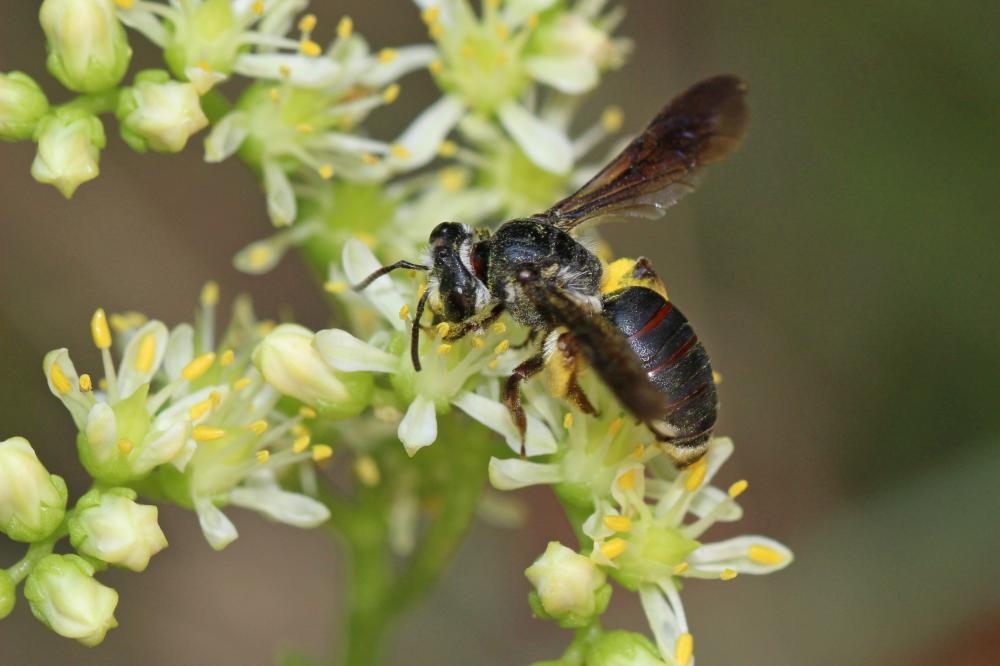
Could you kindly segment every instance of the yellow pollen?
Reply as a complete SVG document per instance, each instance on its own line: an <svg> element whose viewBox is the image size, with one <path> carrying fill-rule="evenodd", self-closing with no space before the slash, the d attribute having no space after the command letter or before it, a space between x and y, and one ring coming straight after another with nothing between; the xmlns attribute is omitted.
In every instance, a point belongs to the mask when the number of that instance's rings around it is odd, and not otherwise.
<svg viewBox="0 0 1000 666"><path fill-rule="evenodd" d="M503 340L495 347L494 352L497 356L498 355L502 354L509 350L510 346L509 340Z"/></svg>
<svg viewBox="0 0 1000 666"><path fill-rule="evenodd" d="M375 165L379 164L379 158L375 155L371 153L363 153L361 157L363 161L367 164L371 165Z"/></svg>
<svg viewBox="0 0 1000 666"><path fill-rule="evenodd" d="M126 439L118 440L117 447L121 454L127 455L133 450L134 446L132 442Z"/></svg>
<svg viewBox="0 0 1000 666"><path fill-rule="evenodd" d="M476 53L473 47L469 45L464 45L459 50L459 54L463 57L467 59L471 59L475 57Z"/></svg>
<svg viewBox="0 0 1000 666"><path fill-rule="evenodd" d="M99 388L103 391L107 391L108 387L108 382L106 378L102 377L99 381L98 384Z"/></svg>
<svg viewBox="0 0 1000 666"><path fill-rule="evenodd" d="M450 140L446 140L441 143L438 150L438 154L443 157L450 157L454 156L457 152L458 148L457 144Z"/></svg>
<svg viewBox="0 0 1000 666"><path fill-rule="evenodd" d="M299 437L293 442L292 449L294 453L302 453L310 446L311 440L308 435L304 435Z"/></svg>
<svg viewBox="0 0 1000 666"><path fill-rule="evenodd" d="M267 421L263 420L259 420L252 422L249 426L252 431L257 434L262 434L268 429L269 425Z"/></svg>
<svg viewBox="0 0 1000 666"><path fill-rule="evenodd" d="M203 306L208 307L216 305L219 299L219 286L217 282L209 280L211 281L206 282L202 288L200 296L200 301Z"/></svg>
<svg viewBox="0 0 1000 666"><path fill-rule="evenodd" d="M401 89L400 85L397 83L393 83L382 92L382 98L384 103L391 104L398 99Z"/></svg>
<svg viewBox="0 0 1000 666"><path fill-rule="evenodd" d="M572 412L567 412L564 417L563 422L564 428L571 429L573 425L574 419Z"/></svg>
<svg viewBox="0 0 1000 666"><path fill-rule="evenodd" d="M532 30L536 28L539 22L538 14L530 14L527 19L527 27Z"/></svg>
<svg viewBox="0 0 1000 666"><path fill-rule="evenodd" d="M94 313L91 320L91 330L92 336L95 346L99 349L109 349L112 344L112 339L105 312L102 308L98 308Z"/></svg>
<svg viewBox="0 0 1000 666"><path fill-rule="evenodd" d="M437 325L436 329L437 333L441 338L447 336L450 330L450 324L447 322L442 322Z"/></svg>
<svg viewBox="0 0 1000 666"><path fill-rule="evenodd" d="M329 180L333 177L335 172L333 166L329 164L324 164L318 169L318 173L323 180Z"/></svg>
<svg viewBox="0 0 1000 666"><path fill-rule="evenodd" d="M260 16L264 13L264 0L256 0L252 6L252 11L255 15Z"/></svg>
<svg viewBox="0 0 1000 666"><path fill-rule="evenodd" d="M299 411L299 415L303 418L308 419L314 419L318 416L316 410L311 407L307 406L302 406Z"/></svg>
<svg viewBox="0 0 1000 666"><path fill-rule="evenodd" d="M645 452L645 446L642 444L637 444L633 450L632 457L637 460L640 460L643 456Z"/></svg>
<svg viewBox="0 0 1000 666"><path fill-rule="evenodd" d="M618 484L621 489L625 490L629 490L635 487L637 474L635 468L622 474L618 479Z"/></svg>
<svg viewBox="0 0 1000 666"><path fill-rule="evenodd" d="M616 435L622 428L624 424L624 420L620 417L618 417L609 425L608 430L608 434L612 436Z"/></svg>
<svg viewBox="0 0 1000 666"><path fill-rule="evenodd" d="M727 568L722 571L719 576L720 580L726 581L731 580L737 577L738 572L730 568Z"/></svg>
<svg viewBox="0 0 1000 666"><path fill-rule="evenodd" d="M600 548L602 554L610 560L613 560L622 554L626 549L628 544L625 540L616 537L605 542Z"/></svg>
<svg viewBox="0 0 1000 666"><path fill-rule="evenodd" d="M693 648L694 642L692 634L688 633L683 633L677 638L675 649L675 658L680 666L688 666L693 655Z"/></svg>
<svg viewBox="0 0 1000 666"><path fill-rule="evenodd" d="M362 456L355 461L354 470L360 481L366 486L371 487L377 485L380 480L380 472L376 462L371 456Z"/></svg>
<svg viewBox="0 0 1000 666"><path fill-rule="evenodd" d="M434 23L440 16L441 10L440 6L435 5L430 7L429 7L421 12L421 19L427 24Z"/></svg>
<svg viewBox="0 0 1000 666"><path fill-rule="evenodd" d="M330 458L332 455L333 450L329 445L317 444L312 449L312 459L317 462Z"/></svg>
<svg viewBox="0 0 1000 666"><path fill-rule="evenodd" d="M739 480L731 485L728 490L728 493L731 498L735 498L737 497L747 490L749 484L747 480Z"/></svg>
<svg viewBox="0 0 1000 666"><path fill-rule="evenodd" d="M317 17L313 14L309 13L301 18L298 24L298 28L301 32L310 33L314 30L317 24Z"/></svg>
<svg viewBox="0 0 1000 666"><path fill-rule="evenodd" d="M488 367L491 369L497 369L499 363L498 359L494 359L488 363Z"/></svg>
<svg viewBox="0 0 1000 666"><path fill-rule="evenodd" d="M672 571L674 575L681 575L685 573L689 568L689 564L686 562L681 562L673 567Z"/></svg>
<svg viewBox="0 0 1000 666"><path fill-rule="evenodd" d="M136 356L135 365L138 370L143 373L147 373L151 371L156 355L157 348L155 336L151 333L147 333L140 342L138 352Z"/></svg>
<svg viewBox="0 0 1000 666"><path fill-rule="evenodd" d="M114 4L120 8L126 10L131 9L134 5L134 0L114 0Z"/></svg>
<svg viewBox="0 0 1000 666"><path fill-rule="evenodd" d="M435 22L429 26L429 36L434 39L438 39L444 34L444 29L440 22Z"/></svg>
<svg viewBox="0 0 1000 666"><path fill-rule="evenodd" d="M387 64L392 62L397 59L398 54L396 50L392 48L384 48L377 54L377 58L379 62L383 64Z"/></svg>
<svg viewBox="0 0 1000 666"><path fill-rule="evenodd" d="M272 249L270 247L263 245L258 245L251 250L249 257L250 264L255 267L262 267L270 261L273 255Z"/></svg>
<svg viewBox="0 0 1000 666"><path fill-rule="evenodd" d="M500 5L501 0L485 0L484 4L488 9L492 10L496 10Z"/></svg>
<svg viewBox="0 0 1000 666"><path fill-rule="evenodd" d="M92 390L93 386L92 381L90 375L85 373L79 377L79 389L84 392L88 392Z"/></svg>
<svg viewBox="0 0 1000 666"><path fill-rule="evenodd" d="M481 349L485 346L485 342L481 336L474 336L472 339L473 346L477 348L477 349Z"/></svg>
<svg viewBox="0 0 1000 666"><path fill-rule="evenodd" d="M601 124L605 131L610 132L616 132L620 130L624 121L624 112L619 106L610 106L603 111L600 120Z"/></svg>
<svg viewBox="0 0 1000 666"><path fill-rule="evenodd" d="M287 65L279 65L279 73L282 77L287 78L291 75L291 68Z"/></svg>
<svg viewBox="0 0 1000 666"><path fill-rule="evenodd" d="M337 26L337 34L340 39L347 39L352 35L354 27L353 21L350 16L343 16L340 20Z"/></svg>
<svg viewBox="0 0 1000 666"><path fill-rule="evenodd" d="M206 399L196 404L189 409L189 417L193 420L197 420L204 416L210 410L213 405L211 399Z"/></svg>
<svg viewBox="0 0 1000 666"><path fill-rule="evenodd" d="M348 285L343 281L329 281L324 284L324 290L328 293L336 295L344 293L347 289Z"/></svg>
<svg viewBox="0 0 1000 666"><path fill-rule="evenodd" d="M208 352L195 358L186 365L182 370L181 374L183 378L189 381L194 381L200 377L211 367L215 360L216 356L215 352Z"/></svg>
<svg viewBox="0 0 1000 666"><path fill-rule="evenodd" d="M199 425L193 429L192 438L199 442L211 441L223 438L227 433L221 428L203 425Z"/></svg>
<svg viewBox="0 0 1000 666"><path fill-rule="evenodd" d="M428 67L429 71L433 74L439 74L444 70L444 66L441 60L435 60L430 63Z"/></svg>
<svg viewBox="0 0 1000 666"><path fill-rule="evenodd" d="M438 346L437 350L438 354L444 355L448 353L452 350L453 346L450 344L445 343Z"/></svg>
<svg viewBox="0 0 1000 666"><path fill-rule="evenodd" d="M280 92L277 87L273 87L269 89L268 93L271 100L276 103L280 101Z"/></svg>
<svg viewBox="0 0 1000 666"><path fill-rule="evenodd" d="M498 38L502 40L506 40L510 36L510 32L508 27L503 23L498 23L496 27L496 34Z"/></svg>
<svg viewBox="0 0 1000 666"><path fill-rule="evenodd" d="M604 517L602 522L607 528L617 532L626 532L630 530L632 522L628 517L619 515L610 515Z"/></svg>
<svg viewBox="0 0 1000 666"><path fill-rule="evenodd" d="M203 60L198 62L196 66L204 72L209 73L214 72L214 69L210 63Z"/></svg>
<svg viewBox="0 0 1000 666"><path fill-rule="evenodd" d="M446 168L441 171L440 176L440 182L445 189L452 192L458 191L464 183L465 179L464 175L461 169L455 168Z"/></svg>
<svg viewBox="0 0 1000 666"><path fill-rule="evenodd" d="M310 134L315 131L313 126L307 123L300 123L296 125L296 131L302 134Z"/></svg>
<svg viewBox="0 0 1000 666"><path fill-rule="evenodd" d="M255 457L258 463L263 464L269 460L270 456L270 452L267 450L263 450L256 452Z"/></svg>
<svg viewBox="0 0 1000 666"><path fill-rule="evenodd" d="M784 555L778 551L768 546L756 544L750 546L748 550L748 558L755 563L765 565L775 565L782 564L785 560Z"/></svg>
<svg viewBox="0 0 1000 666"><path fill-rule="evenodd" d="M245 388L251 384L251 379L247 377L244 377L234 382L232 387L235 391L239 391Z"/></svg>
<svg viewBox="0 0 1000 666"><path fill-rule="evenodd" d="M411 154L409 150L405 147L399 144L392 144L390 147L390 153L395 157L399 159L408 159Z"/></svg>
<svg viewBox="0 0 1000 666"><path fill-rule="evenodd" d="M410 311L410 307L409 304L404 303L401 307L398 314L399 319L404 321L408 319Z"/></svg>
<svg viewBox="0 0 1000 666"><path fill-rule="evenodd" d="M222 354L219 361L221 366L225 367L233 363L235 359L235 354L233 350L227 348Z"/></svg>
<svg viewBox="0 0 1000 666"><path fill-rule="evenodd" d="M311 434L310 430L305 426L300 423L296 423L291 429L292 434L298 437L310 436Z"/></svg>
<svg viewBox="0 0 1000 666"><path fill-rule="evenodd" d="M305 55L313 57L319 56L322 52L322 49L319 44L314 41L307 39L300 40L299 49Z"/></svg>
<svg viewBox="0 0 1000 666"><path fill-rule="evenodd" d="M493 324L493 329L497 334L501 334L505 333L507 329L506 325L502 322L497 322Z"/></svg>
<svg viewBox="0 0 1000 666"><path fill-rule="evenodd" d="M221 393L218 391L211 391L209 395L209 399L213 405L218 405L221 400Z"/></svg>
<svg viewBox="0 0 1000 666"><path fill-rule="evenodd" d="M697 490L704 480L707 472L707 466L703 460L690 469L685 483L685 487L688 492L693 492Z"/></svg>

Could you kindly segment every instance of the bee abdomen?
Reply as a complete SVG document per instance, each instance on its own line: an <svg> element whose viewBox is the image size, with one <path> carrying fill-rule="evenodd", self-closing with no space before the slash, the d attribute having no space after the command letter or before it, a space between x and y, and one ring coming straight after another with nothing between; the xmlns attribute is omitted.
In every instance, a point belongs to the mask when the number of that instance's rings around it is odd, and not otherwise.
<svg viewBox="0 0 1000 666"><path fill-rule="evenodd" d="M603 314L625 337L628 344L638 357L650 380L665 397L665 409L658 435L679 446L699 446L707 440L717 416L717 396L708 355L685 316L675 306L653 290L642 287L629 287L605 296Z"/></svg>

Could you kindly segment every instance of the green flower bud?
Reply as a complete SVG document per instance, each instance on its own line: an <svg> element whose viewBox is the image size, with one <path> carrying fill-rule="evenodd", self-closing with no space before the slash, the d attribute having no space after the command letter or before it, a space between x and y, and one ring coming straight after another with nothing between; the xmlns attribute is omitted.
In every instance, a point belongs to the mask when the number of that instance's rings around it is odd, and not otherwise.
<svg viewBox="0 0 1000 666"><path fill-rule="evenodd" d="M31 138L39 121L48 111L49 106L46 97L40 87L26 74L19 72L12 72L8 74L0 74L0 140L9 141L19 141Z"/></svg>
<svg viewBox="0 0 1000 666"><path fill-rule="evenodd" d="M52 554L45 557L37 563L25 583L24 594L35 617L57 633L68 638L73 638L88 646L97 645L103 640L108 630L117 626L114 613L118 600L118 593L112 588L102 585L93 578L94 567L84 559L76 555L60 555Z"/></svg>
<svg viewBox="0 0 1000 666"><path fill-rule="evenodd" d="M286 395L293 397L317 408L332 418L344 418L358 414L370 404L374 388L372 373L365 372L339 372L332 369L322 358L313 346L313 332L301 326L290 324L282 324L277 327L260 342L253 354L253 361L267 382Z"/></svg>
<svg viewBox="0 0 1000 666"><path fill-rule="evenodd" d="M8 616L14 608L16 600L16 585L9 573L4 570L0 570L0 621Z"/></svg>
<svg viewBox="0 0 1000 666"><path fill-rule="evenodd" d="M36 138L38 142L38 150L31 168L32 175L37 181L55 186L66 198L70 198L78 186L98 176L100 151L107 144L103 126L97 117L82 110L62 108L43 118L36 128Z"/></svg>
<svg viewBox="0 0 1000 666"><path fill-rule="evenodd" d="M155 506L141 505L135 502L136 492L126 488L114 488L106 491L92 490L81 497L69 522L70 541L81 554L115 565L138 571L144 571L152 556L167 546L167 541L158 523L158 511Z"/></svg>
<svg viewBox="0 0 1000 666"><path fill-rule="evenodd" d="M524 573L536 589L529 594L529 600L536 615L548 619L556 619L562 627L571 628L587 626L606 609L611 595L611 587L605 582L606 576L590 559L557 542L551 541L544 554Z"/></svg>
<svg viewBox="0 0 1000 666"><path fill-rule="evenodd" d="M132 52L123 27L117 17L111 0L44 0L40 9L39 18L47 39L48 58L47 65L50 72L64 85L71 90L83 93L101 92L118 84L126 73Z"/></svg>
<svg viewBox="0 0 1000 666"><path fill-rule="evenodd" d="M180 152L190 136L207 126L208 120L202 111L198 94L193 84L172 81L168 73L162 70L148 70L136 75L134 86L123 91L119 98L116 114L121 125L122 138L136 151L145 152L150 149L161 152Z"/></svg>
<svg viewBox="0 0 1000 666"><path fill-rule="evenodd" d="M590 646L587 652L585 662L589 666L667 666L666 662L661 659L658 651L651 641L641 634L617 630L605 633L595 640Z"/></svg>
<svg viewBox="0 0 1000 666"><path fill-rule="evenodd" d="M21 437L14 437L0 442L0 530L16 541L33 542L49 536L61 523L65 514L67 486L61 477L49 474L41 463L27 440Z"/></svg>

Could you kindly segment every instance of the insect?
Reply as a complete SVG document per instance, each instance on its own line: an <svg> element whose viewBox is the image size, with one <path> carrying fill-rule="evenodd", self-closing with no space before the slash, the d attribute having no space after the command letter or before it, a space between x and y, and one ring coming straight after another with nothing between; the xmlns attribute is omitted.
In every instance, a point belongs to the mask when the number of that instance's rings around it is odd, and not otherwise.
<svg viewBox="0 0 1000 666"><path fill-rule="evenodd" d="M526 218L506 221L492 234L455 222L442 222L430 233L427 263L400 262L381 268L353 288L362 290L379 277L399 268L429 271L428 287L417 303L411 340L413 367L420 369L418 348L421 316L428 305L437 321L451 324L445 339L451 342L491 324L505 311L535 335L543 333L541 349L515 369L504 386L503 399L523 437L527 422L520 398L520 384L548 366L558 368L559 393L589 414L595 411L576 379L584 364L592 368L624 407L664 444L678 466L688 465L703 456L717 416L717 399L709 358L687 320L669 300L648 260L639 259L602 290L603 263L571 233L582 223L635 217L656 219L693 188L703 166L721 160L734 151L743 137L749 116L745 84L735 76L722 75L699 82L667 104L638 137L578 191L543 212Z"/></svg>

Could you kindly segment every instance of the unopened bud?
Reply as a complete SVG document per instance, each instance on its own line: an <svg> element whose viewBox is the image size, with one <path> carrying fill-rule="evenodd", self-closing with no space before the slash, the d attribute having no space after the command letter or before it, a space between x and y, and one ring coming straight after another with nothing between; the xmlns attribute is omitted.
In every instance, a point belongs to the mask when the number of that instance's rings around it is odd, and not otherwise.
<svg viewBox="0 0 1000 666"><path fill-rule="evenodd" d="M536 589L528 596L536 615L557 620L563 627L583 627L593 622L594 618L604 612L610 599L611 587L605 582L606 576L590 559L557 542L549 542L546 552L524 573Z"/></svg>
<svg viewBox="0 0 1000 666"><path fill-rule="evenodd" d="M167 546L167 541L158 523L158 509L154 506L135 503L136 492L126 488L114 488L106 491L92 490L81 497L69 522L70 541L81 554L136 571L144 571L152 556Z"/></svg>
<svg viewBox="0 0 1000 666"><path fill-rule="evenodd" d="M9 141L19 141L31 138L40 119L47 113L49 106L46 97L39 86L26 74L19 72L12 72L8 74L0 74L0 140Z"/></svg>
<svg viewBox="0 0 1000 666"><path fill-rule="evenodd" d="M161 152L178 152L184 148L190 136L207 126L208 121L201 108L199 96L193 84L172 81L168 73L162 70L147 70L135 76L135 85L121 93L116 114L121 125L122 136L131 147L141 153L149 149Z"/></svg>
<svg viewBox="0 0 1000 666"><path fill-rule="evenodd" d="M114 4L109 0L44 0L40 9L39 18L47 39L48 58L47 62L48 70L64 85L75 92L90 93L103 91L118 85L128 68L131 52L124 29L116 15Z"/></svg>
<svg viewBox="0 0 1000 666"><path fill-rule="evenodd" d="M38 541L50 535L63 520L67 497L67 487L61 477L49 474L37 457L29 442L21 437L14 437L0 442L0 531L15 541L28 542Z"/></svg>
<svg viewBox="0 0 1000 666"><path fill-rule="evenodd" d="M62 108L43 118L36 128L38 150L31 168L31 174L37 181L55 186L65 197L70 198L78 186L98 176L100 151L107 144L102 124L96 116L77 109Z"/></svg>
<svg viewBox="0 0 1000 666"><path fill-rule="evenodd" d="M103 640L108 630L117 626L114 613L118 600L118 593L112 588L102 585L93 578L94 567L84 559L76 555L61 555L53 554L45 557L37 563L25 583L24 594L36 618L60 635L77 640L87 646L97 645Z"/></svg>
<svg viewBox="0 0 1000 666"><path fill-rule="evenodd" d="M667 662L660 658L659 652L649 639L639 633L618 630L603 633L588 647L585 662L588 666L667 666Z"/></svg>

